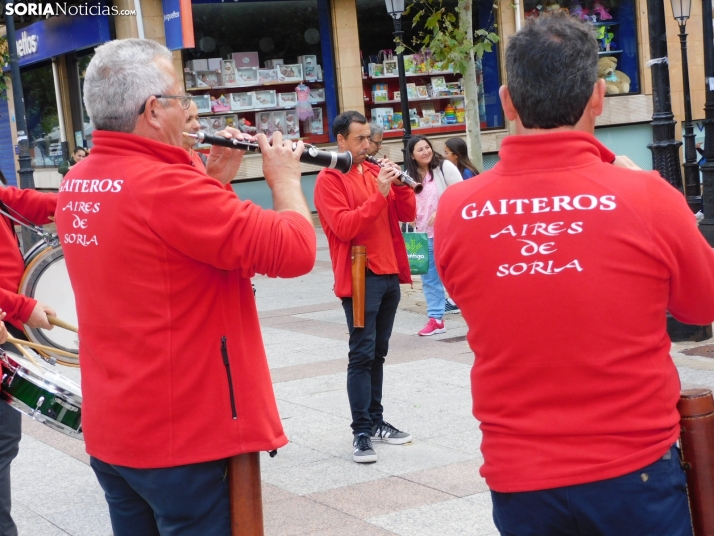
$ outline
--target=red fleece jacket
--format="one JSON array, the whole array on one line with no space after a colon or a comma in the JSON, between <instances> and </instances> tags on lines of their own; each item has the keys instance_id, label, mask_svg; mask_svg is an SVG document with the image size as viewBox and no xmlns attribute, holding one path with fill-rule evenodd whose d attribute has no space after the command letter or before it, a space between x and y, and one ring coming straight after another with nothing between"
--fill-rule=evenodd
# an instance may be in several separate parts
<instances>
[{"instance_id":1,"label":"red fleece jacket","mask_svg":"<svg viewBox=\"0 0 714 536\"><path fill-rule=\"evenodd\" d=\"M535 135L518 135L505 138L500 153L501 160L491 171L447 189L440 201L435 230L435 250L438 270L449 293L458 304L469 327L468 341L476 357L472 371L473 413L481 423L484 464L481 471L491 489L501 492L530 491L590 482L621 476L650 464L663 455L679 436L679 418L676 408L681 383L669 353L665 311L686 323L707 324L714 320L714 253L702 236L683 196L654 172L633 171L610 165L614 155L592 136L578 131Z\"/></svg>"},{"instance_id":2,"label":"red fleece jacket","mask_svg":"<svg viewBox=\"0 0 714 536\"><path fill-rule=\"evenodd\" d=\"M399 226L399 221L410 222L416 218L416 200L413 190L407 187L393 185L387 197L383 196L378 190L362 205L355 207L354 196L351 183L343 174L331 169L323 169L318 175L314 192L314 202L324 231L328 240L335 282L334 291L337 297L352 297L351 254L352 239L369 228L382 210L387 209L392 240L399 270L398 278L400 283L412 283L405 244ZM379 172L379 167L365 162L361 164L369 169L377 176Z\"/></svg>"},{"instance_id":3,"label":"red fleece jacket","mask_svg":"<svg viewBox=\"0 0 714 536\"><path fill-rule=\"evenodd\" d=\"M83 398L83 429L88 453L108 463L138 468L168 467L225 458L239 453L272 450L286 444L271 384L250 278L258 272L273 277L295 277L310 272L316 256L316 236L311 223L295 212L273 212L241 200L214 179L195 169L186 150L129 134L95 131L92 156L68 173L60 188L57 225L76 299L79 324Z\"/></svg>"},{"instance_id":4,"label":"red fleece jacket","mask_svg":"<svg viewBox=\"0 0 714 536\"><path fill-rule=\"evenodd\" d=\"M36 300L17 293L25 270L25 266L14 231L14 224L8 217L3 217L0 223L0 308L8 314L5 319L18 329L23 329L23 323L27 321L36 304ZM54 215L57 199L57 194L43 193L28 189L21 190L13 187L0 188L0 200L13 210L21 214L24 218L37 225L42 225L50 223L49 217Z\"/></svg>"}]
</instances>

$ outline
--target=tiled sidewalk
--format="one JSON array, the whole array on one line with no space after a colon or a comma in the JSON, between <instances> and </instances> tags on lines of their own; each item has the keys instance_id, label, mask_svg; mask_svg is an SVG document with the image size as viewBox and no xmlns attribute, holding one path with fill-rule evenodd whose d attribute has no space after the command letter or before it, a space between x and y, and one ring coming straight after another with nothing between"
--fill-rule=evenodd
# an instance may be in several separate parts
<instances>
[{"instance_id":1,"label":"tiled sidewalk","mask_svg":"<svg viewBox=\"0 0 714 536\"><path fill-rule=\"evenodd\" d=\"M352 460L350 421L346 391L347 331L341 305L331 292L332 280L326 241L318 228L318 262L310 275L290 281L255 278L262 330L284 427L291 443L272 459L261 456L266 534L276 536L303 535L341 536L346 535L472 536L497 534L491 518L489 493L477 470L481 464L479 428L471 413L469 374L473 356L462 339L467 330L459 314L446 316L448 333L424 339L415 335L426 321L420 288L403 287L403 300L396 320L385 372L384 403L386 420L414 435L413 443L401 446L374 444L380 460L374 465L357 465ZM111 532L106 505L81 444L26 418L20 455L13 465L14 513L22 536L89 535L109 536ZM714 359L684 355L678 351L696 345L681 344L672 349L684 384L714 386ZM66 369L67 376L77 376L78 370Z\"/></svg>"}]
</instances>

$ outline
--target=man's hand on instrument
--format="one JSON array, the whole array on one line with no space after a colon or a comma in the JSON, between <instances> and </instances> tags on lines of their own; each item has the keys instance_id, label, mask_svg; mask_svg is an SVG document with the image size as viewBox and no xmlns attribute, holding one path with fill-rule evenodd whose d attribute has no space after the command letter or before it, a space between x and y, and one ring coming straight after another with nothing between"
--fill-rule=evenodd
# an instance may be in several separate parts
<instances>
[{"instance_id":1,"label":"man's hand on instrument","mask_svg":"<svg viewBox=\"0 0 714 536\"><path fill-rule=\"evenodd\" d=\"M40 302L37 302L26 324L28 326L32 328L41 328L49 330L54 327L49 322L47 316L49 315L57 317L57 313L50 307Z\"/></svg>"},{"instance_id":2,"label":"man's hand on instrument","mask_svg":"<svg viewBox=\"0 0 714 536\"><path fill-rule=\"evenodd\" d=\"M293 151L293 140L283 140L282 135L278 130L272 135L272 145L264 134L258 134L257 139L263 159L263 171L266 181L272 190L277 186L285 182L297 182L299 185L301 174L300 158L304 149L304 144L300 141L297 142L295 150Z\"/></svg>"},{"instance_id":3,"label":"man's hand on instrument","mask_svg":"<svg viewBox=\"0 0 714 536\"><path fill-rule=\"evenodd\" d=\"M377 186L380 192L386 197L389 193L392 184L401 184L400 177L401 170L397 167L390 167L381 167L377 180Z\"/></svg>"},{"instance_id":4,"label":"man's hand on instrument","mask_svg":"<svg viewBox=\"0 0 714 536\"><path fill-rule=\"evenodd\" d=\"M235 176L240 166L245 151L213 145L208 156L207 167L207 174L212 177L218 180L224 185L229 183ZM255 138L236 129L231 127L226 127L225 130L219 131L215 135L231 139L233 138L244 141L255 142Z\"/></svg>"},{"instance_id":5,"label":"man's hand on instrument","mask_svg":"<svg viewBox=\"0 0 714 536\"><path fill-rule=\"evenodd\" d=\"M0 311L0 345L5 343L6 341L7 343L8 333L7 329L5 326L4 322L1 321L5 319L6 313L1 310Z\"/></svg>"},{"instance_id":6,"label":"man's hand on instrument","mask_svg":"<svg viewBox=\"0 0 714 536\"><path fill-rule=\"evenodd\" d=\"M386 166L390 166L395 168L401 171L401 169L399 165L393 162L385 156L378 160L382 165Z\"/></svg>"}]
</instances>

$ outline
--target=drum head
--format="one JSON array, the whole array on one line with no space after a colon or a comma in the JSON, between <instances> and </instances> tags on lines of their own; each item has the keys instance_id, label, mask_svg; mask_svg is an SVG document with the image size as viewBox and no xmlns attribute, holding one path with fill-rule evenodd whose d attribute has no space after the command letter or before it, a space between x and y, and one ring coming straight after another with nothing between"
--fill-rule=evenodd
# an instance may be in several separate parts
<instances>
[{"instance_id":1,"label":"drum head","mask_svg":"<svg viewBox=\"0 0 714 536\"><path fill-rule=\"evenodd\" d=\"M26 268L20 287L19 292L51 307L56 311L59 318L77 326L77 317L75 300L61 247L46 247L37 252L34 248L27 254L32 257ZM25 332L31 341L54 348L78 354L79 350L79 341L76 333L57 327L50 331L39 328L31 328L25 325ZM71 365L78 365L80 360L47 352L61 363Z\"/></svg>"}]
</instances>

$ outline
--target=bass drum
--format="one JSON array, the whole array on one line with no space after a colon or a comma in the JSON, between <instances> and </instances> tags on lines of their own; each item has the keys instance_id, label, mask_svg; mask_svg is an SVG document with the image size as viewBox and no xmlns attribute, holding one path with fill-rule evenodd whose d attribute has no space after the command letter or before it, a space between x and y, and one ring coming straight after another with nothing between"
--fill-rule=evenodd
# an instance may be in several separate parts
<instances>
[{"instance_id":1,"label":"bass drum","mask_svg":"<svg viewBox=\"0 0 714 536\"><path fill-rule=\"evenodd\" d=\"M77 317L75 299L62 250L60 246L51 247L41 241L31 248L25 255L25 270L18 293L25 295L53 308L57 312L57 317L71 324L77 325ZM77 358L72 358L47 351L46 353L64 365L79 366L79 339L76 333L56 327L50 331L39 328L31 328L25 325L25 332L29 339L36 343L77 354Z\"/></svg>"}]
</instances>

